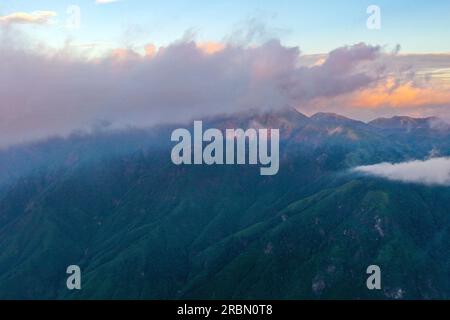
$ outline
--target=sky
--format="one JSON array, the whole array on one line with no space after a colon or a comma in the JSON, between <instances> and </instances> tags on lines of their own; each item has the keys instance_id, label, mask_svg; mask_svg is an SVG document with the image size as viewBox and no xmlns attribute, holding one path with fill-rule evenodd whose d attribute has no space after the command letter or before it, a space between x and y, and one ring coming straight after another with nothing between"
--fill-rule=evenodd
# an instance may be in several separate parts
<instances>
[{"instance_id":1,"label":"sky","mask_svg":"<svg viewBox=\"0 0 450 320\"><path fill-rule=\"evenodd\" d=\"M75 130L95 127L101 124L108 127L143 126L252 109L270 110L293 107L308 115L318 112L334 112L365 121L383 116L406 115L418 117L435 116L450 120L450 1L325 0L312 1L292 0L226 0L174 0L170 1L106 0L2 0L0 4L0 147L47 137L51 135L66 135Z\"/></svg>"},{"instance_id":2,"label":"sky","mask_svg":"<svg viewBox=\"0 0 450 320\"><path fill-rule=\"evenodd\" d=\"M340 46L364 41L368 43L394 46L400 43L404 52L413 53L450 52L450 42L444 39L450 39L450 2L445 0L424 1L386 0L369 1L363 0L320 0L316 1L294 0L226 0L193 0L150 1L128 0L111 1L79 0L3 0L0 4L0 15L6 15L16 12L53 11L56 15L52 20L56 24L45 28L32 26L28 29L42 39L54 45L62 45L69 37L81 43L95 43L113 46L126 45L140 45L150 40L157 45L166 45L180 38L186 31L194 31L202 41L223 41L234 31L250 23L264 23L268 35L278 37L284 45L299 45L301 50L309 54L318 53L326 53ZM369 30L366 26L368 6L374 4L380 7L382 21L380 30ZM76 29L63 28L70 16L66 9L73 5L80 7L80 28Z\"/></svg>"}]
</instances>

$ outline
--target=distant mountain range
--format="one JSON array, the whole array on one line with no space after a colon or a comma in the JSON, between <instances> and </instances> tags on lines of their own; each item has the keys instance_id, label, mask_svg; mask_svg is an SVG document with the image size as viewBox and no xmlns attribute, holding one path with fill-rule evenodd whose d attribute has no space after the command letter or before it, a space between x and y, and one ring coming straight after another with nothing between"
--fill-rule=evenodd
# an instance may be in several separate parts
<instances>
[{"instance_id":1,"label":"distant mountain range","mask_svg":"<svg viewBox=\"0 0 450 320\"><path fill-rule=\"evenodd\" d=\"M180 125L75 135L9 148L0 153L0 299L187 299L192 298L215 299L411 299L450 298L450 188L393 182L352 173L351 168L383 162L399 162L439 155L450 156L450 126L438 118L417 119L406 117L382 118L366 123L334 114L320 113L308 117L294 110L269 113L247 113L214 117L204 120L205 126L219 128L280 128L280 174L270 177L260 177L258 168L247 166L175 166L170 160L170 132ZM82 291L69 291L66 287L66 267L73 264L80 265L82 272ZM366 268L374 263L382 269L382 290L372 292L366 288Z\"/></svg>"}]
</instances>

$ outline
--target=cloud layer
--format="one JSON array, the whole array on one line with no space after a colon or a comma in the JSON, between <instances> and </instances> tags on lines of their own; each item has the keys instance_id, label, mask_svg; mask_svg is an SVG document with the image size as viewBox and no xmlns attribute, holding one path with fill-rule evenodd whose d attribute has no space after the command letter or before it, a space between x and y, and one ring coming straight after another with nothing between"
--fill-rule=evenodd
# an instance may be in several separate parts
<instances>
[{"instance_id":1,"label":"cloud layer","mask_svg":"<svg viewBox=\"0 0 450 320\"><path fill-rule=\"evenodd\" d=\"M353 169L354 172L362 173L383 178L394 181L399 181L403 182L430 185L435 185L450 186L450 158L446 157L442 157L422 161L418 160L394 164L390 163L382 163L374 165L362 166Z\"/></svg>"},{"instance_id":2,"label":"cloud layer","mask_svg":"<svg viewBox=\"0 0 450 320\"><path fill-rule=\"evenodd\" d=\"M212 43L198 43L189 40L179 41L167 47L157 48L152 45L146 46L144 53L138 53L130 49L116 49L105 56L89 59L82 55L75 55L71 46L59 51L53 51L41 46L29 48L4 35L0 45L0 60L8 62L0 64L0 147L20 142L43 138L49 135L62 135L100 123L109 123L111 127L142 126L165 122L181 121L196 117L254 109L267 110L299 106L306 102L319 97L332 97L362 89L376 81L380 77L360 69L361 65L377 60L381 52L379 47L362 44L342 47L331 52L321 64L310 66L301 65L302 57L298 48L284 47L276 39L258 46L253 46Z\"/></svg>"},{"instance_id":3,"label":"cloud layer","mask_svg":"<svg viewBox=\"0 0 450 320\"><path fill-rule=\"evenodd\" d=\"M101 123L111 128L130 126L145 126L161 123L183 121L212 115L258 109L264 111L292 107L311 115L319 111L333 112L364 120L370 120L376 117L402 114L415 116L450 115L450 79L448 65L450 55L398 55L399 47L390 53L383 48L362 43L338 48L325 55L303 56L298 47L285 47L277 40L270 40L258 45L243 41L214 42L197 42L188 36L165 47L158 47L151 43L141 48L118 48L99 55L93 43L85 46L68 43L63 49L55 50L34 42L17 32L16 23L48 23L54 12L38 11L30 14L15 13L1 18L5 27L0 26L0 60L5 63L0 64L0 147L43 138L52 135L66 135L76 130L86 130Z\"/></svg>"}]
</instances>

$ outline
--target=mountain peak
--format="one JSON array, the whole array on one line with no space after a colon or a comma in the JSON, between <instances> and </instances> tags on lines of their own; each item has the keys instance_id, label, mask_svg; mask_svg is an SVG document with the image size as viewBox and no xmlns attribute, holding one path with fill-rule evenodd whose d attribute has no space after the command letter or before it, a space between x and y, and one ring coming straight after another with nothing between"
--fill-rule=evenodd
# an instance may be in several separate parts
<instances>
[{"instance_id":1,"label":"mountain peak","mask_svg":"<svg viewBox=\"0 0 450 320\"><path fill-rule=\"evenodd\" d=\"M375 127L385 129L405 129L407 130L424 128L427 129L432 128L434 123L441 122L442 120L436 117L415 118L407 116L395 116L390 118L378 118L374 120L369 122L368 124Z\"/></svg>"},{"instance_id":2,"label":"mountain peak","mask_svg":"<svg viewBox=\"0 0 450 320\"><path fill-rule=\"evenodd\" d=\"M319 112L310 117L311 120L321 123L330 124L363 124L363 122L346 117L335 113L331 113Z\"/></svg>"},{"instance_id":3,"label":"mountain peak","mask_svg":"<svg viewBox=\"0 0 450 320\"><path fill-rule=\"evenodd\" d=\"M311 119L331 119L348 120L353 120L351 119L346 117L335 113L319 112L317 113L315 113L312 117L311 115Z\"/></svg>"}]
</instances>

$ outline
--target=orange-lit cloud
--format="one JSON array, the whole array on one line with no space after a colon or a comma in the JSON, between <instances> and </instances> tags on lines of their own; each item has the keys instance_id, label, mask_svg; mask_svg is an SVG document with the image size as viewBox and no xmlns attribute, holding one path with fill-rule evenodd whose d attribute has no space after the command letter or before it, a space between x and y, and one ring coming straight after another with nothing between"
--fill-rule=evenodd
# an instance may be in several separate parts
<instances>
[{"instance_id":1,"label":"orange-lit cloud","mask_svg":"<svg viewBox=\"0 0 450 320\"><path fill-rule=\"evenodd\" d=\"M389 79L386 83L379 85L374 88L365 89L356 93L351 96L349 105L353 107L372 108L390 107L395 108L410 108L424 106L450 104L450 88L439 86L430 86L422 87L416 86L411 82L395 86L392 79Z\"/></svg>"},{"instance_id":2,"label":"orange-lit cloud","mask_svg":"<svg viewBox=\"0 0 450 320\"><path fill-rule=\"evenodd\" d=\"M204 42L196 44L198 45L196 46L205 53L210 54L214 54L221 51L225 49L226 45L222 43L216 42Z\"/></svg>"},{"instance_id":3,"label":"orange-lit cloud","mask_svg":"<svg viewBox=\"0 0 450 320\"><path fill-rule=\"evenodd\" d=\"M118 48L111 51L110 56L115 62L128 62L140 58L140 55L131 49Z\"/></svg>"},{"instance_id":4,"label":"orange-lit cloud","mask_svg":"<svg viewBox=\"0 0 450 320\"><path fill-rule=\"evenodd\" d=\"M145 56L150 58L154 57L157 52L157 49L155 45L150 43L151 44L146 45L144 49L145 51Z\"/></svg>"}]
</instances>

